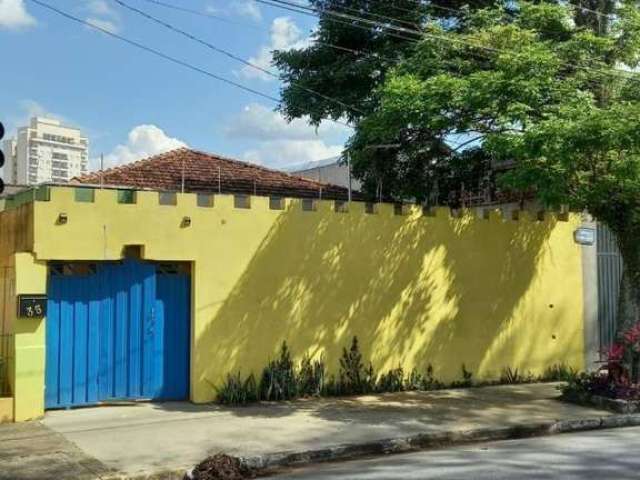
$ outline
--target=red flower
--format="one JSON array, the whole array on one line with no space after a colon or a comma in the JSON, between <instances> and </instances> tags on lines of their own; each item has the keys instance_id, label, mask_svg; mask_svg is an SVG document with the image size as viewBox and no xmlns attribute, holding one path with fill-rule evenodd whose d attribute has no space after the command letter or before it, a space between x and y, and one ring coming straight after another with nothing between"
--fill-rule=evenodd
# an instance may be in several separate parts
<instances>
[{"instance_id":1,"label":"red flower","mask_svg":"<svg viewBox=\"0 0 640 480\"><path fill-rule=\"evenodd\" d=\"M612 363L616 363L620 362L623 358L625 353L625 347L621 344L615 343L608 349L607 354L607 361Z\"/></svg>"}]
</instances>

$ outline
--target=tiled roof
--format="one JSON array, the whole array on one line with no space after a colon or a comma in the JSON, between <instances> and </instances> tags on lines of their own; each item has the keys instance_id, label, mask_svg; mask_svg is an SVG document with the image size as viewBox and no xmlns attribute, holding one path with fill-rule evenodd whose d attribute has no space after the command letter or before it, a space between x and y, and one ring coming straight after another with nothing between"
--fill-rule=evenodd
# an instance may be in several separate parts
<instances>
[{"instance_id":1,"label":"tiled roof","mask_svg":"<svg viewBox=\"0 0 640 480\"><path fill-rule=\"evenodd\" d=\"M167 191L181 191L184 175L184 191L189 192L203 192L242 193L258 195L275 195L299 198L347 199L348 192L345 188L302 178L256 165L185 148L182 148L139 161L99 172L95 172L74 178L72 183L131 187L141 189L149 189ZM354 199L360 195L354 191Z\"/></svg>"}]
</instances>

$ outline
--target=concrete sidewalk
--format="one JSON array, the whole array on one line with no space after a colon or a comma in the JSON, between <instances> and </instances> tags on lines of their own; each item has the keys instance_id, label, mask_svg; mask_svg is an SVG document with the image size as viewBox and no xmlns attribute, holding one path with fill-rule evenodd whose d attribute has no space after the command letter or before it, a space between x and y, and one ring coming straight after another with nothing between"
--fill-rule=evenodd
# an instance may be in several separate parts
<instances>
[{"instance_id":1,"label":"concrete sidewalk","mask_svg":"<svg viewBox=\"0 0 640 480\"><path fill-rule=\"evenodd\" d=\"M210 455L220 452L247 457L254 457L281 452L299 452L332 448L347 444L364 444L389 439L406 438L418 435L459 433L487 429L523 428L558 421L610 418L610 413L557 402L558 392L554 384L526 385L490 387L432 392L411 392L341 399L305 400L282 404L266 404L240 408L224 408L212 405L198 406L187 403L150 403L49 412L41 424L79 447L88 458L95 458L106 468L132 476L164 471L184 471ZM0 427L0 445L3 441L4 430ZM0 456L0 472L6 459Z\"/></svg>"},{"instance_id":2,"label":"concrete sidewalk","mask_svg":"<svg viewBox=\"0 0 640 480\"><path fill-rule=\"evenodd\" d=\"M39 422L27 422L15 424L6 424L0 425L0 480L40 480L63 479L91 480L110 474L109 469L100 462L90 457L63 436L49 429Z\"/></svg>"}]
</instances>

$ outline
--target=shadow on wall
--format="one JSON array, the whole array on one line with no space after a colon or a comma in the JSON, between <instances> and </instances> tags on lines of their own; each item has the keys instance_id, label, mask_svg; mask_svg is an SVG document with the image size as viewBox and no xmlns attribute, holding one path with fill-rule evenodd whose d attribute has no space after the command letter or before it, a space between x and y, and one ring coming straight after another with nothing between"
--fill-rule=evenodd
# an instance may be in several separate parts
<instances>
[{"instance_id":1,"label":"shadow on wall","mask_svg":"<svg viewBox=\"0 0 640 480\"><path fill-rule=\"evenodd\" d=\"M342 350L357 335L365 358L372 361L378 372L402 365L407 373L414 367L423 372L432 363L436 377L447 382L459 378L462 363L479 378L497 377L504 366L512 366L538 373L547 366L565 361L574 365L582 352L581 311L568 311L567 298L538 298L537 293L552 292L562 295L562 289L547 273L541 283L539 272L542 262L562 276L548 242L558 221L549 218L546 222L487 220L466 216L461 218L381 215L338 214L331 211L305 212L292 208L280 216L226 300L195 342L195 399L212 398L211 384L219 384L228 372L259 373L268 360L274 357L285 339L298 359L306 352L315 357L324 356L328 369L335 373ZM582 296L573 292L580 305Z\"/></svg>"}]
</instances>

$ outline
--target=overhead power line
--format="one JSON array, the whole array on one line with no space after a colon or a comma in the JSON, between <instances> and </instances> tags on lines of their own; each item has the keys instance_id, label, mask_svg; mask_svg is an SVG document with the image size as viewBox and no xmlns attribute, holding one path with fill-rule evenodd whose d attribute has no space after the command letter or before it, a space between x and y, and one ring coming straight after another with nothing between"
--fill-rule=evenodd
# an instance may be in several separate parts
<instances>
[{"instance_id":1,"label":"overhead power line","mask_svg":"<svg viewBox=\"0 0 640 480\"><path fill-rule=\"evenodd\" d=\"M396 22L407 25L414 28L418 28L421 26L415 22L414 22L399 18L367 11L364 11L361 9L340 5L339 7L337 4L334 8L344 11L353 12L359 15L366 15L370 17L374 17L379 19L378 21L387 21ZM314 7L307 5L297 4L300 8L309 9L314 9ZM411 11L408 10L408 12L413 13L417 13L417 10ZM294 2L286 2L289 3L296 3Z\"/></svg>"},{"instance_id":2,"label":"overhead power line","mask_svg":"<svg viewBox=\"0 0 640 480\"><path fill-rule=\"evenodd\" d=\"M434 9L453 13L457 16L463 15L467 13L461 9L456 9L451 7L447 7L435 4L429 1L419 0L406 0L410 3L416 4L416 8L423 7L427 9ZM571 4L570 6L574 8L593 13L600 16L615 18L615 14L608 14L584 7L581 2L578 4ZM409 13L416 11L405 8L389 4L384 0L369 0L373 3L384 4L386 7Z\"/></svg>"},{"instance_id":3,"label":"overhead power line","mask_svg":"<svg viewBox=\"0 0 640 480\"><path fill-rule=\"evenodd\" d=\"M41 0L27 0L77 23L87 26L95 30L100 31L106 35L142 50L155 55L168 61L212 78L240 89L278 103L280 99L228 79L175 57L166 54L161 51L115 33L88 21L82 19L55 7ZM493 52L508 53L519 53L511 51L478 45L468 41L444 36L425 34L426 36L445 41L461 43L479 49ZM584 66L569 64L564 65L590 70L600 73L622 73L634 75L630 77L623 78L636 81L640 80L632 72L612 69L605 71ZM330 120L336 123L344 124L345 123L335 120Z\"/></svg>"},{"instance_id":4,"label":"overhead power line","mask_svg":"<svg viewBox=\"0 0 640 480\"><path fill-rule=\"evenodd\" d=\"M372 33L377 33L409 42L417 43L420 39L416 37L409 37L401 34L403 30L414 35L420 35L420 31L406 29L375 21L369 19L341 13L329 10L324 10L320 13L327 15L326 20L336 23L345 25ZM301 14L312 17L318 17L320 12L312 7L304 7L294 3L275 0L253 0L258 3L277 8L295 12ZM371 27L380 28L380 32L375 32Z\"/></svg>"},{"instance_id":5,"label":"overhead power line","mask_svg":"<svg viewBox=\"0 0 640 480\"><path fill-rule=\"evenodd\" d=\"M219 16L196 10L182 7L158 0L141 0L160 7L194 15L213 20L218 20L230 22L235 25L255 30L263 31L264 28L244 22L233 21ZM394 62L397 61L397 58L386 57L378 54L377 52L366 51L333 44L328 42L323 41L313 38L313 45L325 46L332 49L349 53L360 56L374 56ZM299 13L306 13L304 12L296 12Z\"/></svg>"},{"instance_id":6,"label":"overhead power line","mask_svg":"<svg viewBox=\"0 0 640 480\"><path fill-rule=\"evenodd\" d=\"M359 16L331 9L325 8L320 9L309 5L305 5L289 0L267 0L271 3L297 8L310 12L315 15L320 14L325 14L348 21L359 21L378 28L382 28L390 32L420 36L421 32L419 26L413 25L414 29L395 25L386 21L375 20L361 16L368 12L358 12ZM399 21L396 19L380 15L375 15L385 19ZM259 0L260 4L266 0Z\"/></svg>"},{"instance_id":7,"label":"overhead power line","mask_svg":"<svg viewBox=\"0 0 640 480\"><path fill-rule=\"evenodd\" d=\"M160 0L142 0L149 3L169 9L211 19L230 24L258 30L263 30L259 26L237 21L218 15L206 11L202 11L168 3Z\"/></svg>"},{"instance_id":8,"label":"overhead power line","mask_svg":"<svg viewBox=\"0 0 640 480\"><path fill-rule=\"evenodd\" d=\"M212 78L235 87L275 102L279 103L280 99L246 86L221 76L182 60L164 53L156 49L125 37L93 23L82 19L60 9L41 0L28 0L61 16L80 24L99 31L111 37L142 50L155 55L168 61Z\"/></svg>"},{"instance_id":9,"label":"overhead power line","mask_svg":"<svg viewBox=\"0 0 640 480\"><path fill-rule=\"evenodd\" d=\"M274 78L279 79L279 75L267 69L253 63L235 54L217 46L173 25L128 4L122 0L112 0L121 6L158 24L168 29L202 45L216 52L221 54ZM290 82L291 85L323 99L337 104L349 110L364 114L366 113L355 106L342 102L341 100L331 97L299 84L296 82Z\"/></svg>"},{"instance_id":10,"label":"overhead power line","mask_svg":"<svg viewBox=\"0 0 640 480\"><path fill-rule=\"evenodd\" d=\"M494 53L511 54L517 54L518 52L506 49L486 46L471 42L470 40L457 38L445 35L439 35L427 32L419 32L422 37L466 45L478 49ZM633 72L626 70L610 67L604 69L575 64L568 62L560 62L560 64L569 67L615 77L622 78L633 81L640 81L640 78ZM306 7L305 13L318 17L334 14L337 13L329 9L319 10L312 7ZM279 8L281 4L290 5L300 5L284 0L254 0L257 2ZM337 14L343 17L350 17L352 21L362 21L374 27L383 28L385 25L364 18L341 14ZM353 27L361 27L370 30L370 29L361 25L346 23ZM405 39L417 43L419 39ZM382 33L393 34L389 32Z\"/></svg>"},{"instance_id":11,"label":"overhead power line","mask_svg":"<svg viewBox=\"0 0 640 480\"><path fill-rule=\"evenodd\" d=\"M157 56L170 62L243 90L274 102L280 104L280 99L273 96L244 85L216 74L175 57L166 54L161 51L125 37L110 31L91 22L82 19L49 4L41 0L27 0L53 12L67 19L101 32L112 38L122 41L124 43ZM348 123L333 119L325 119L328 121L352 128Z\"/></svg>"}]
</instances>

